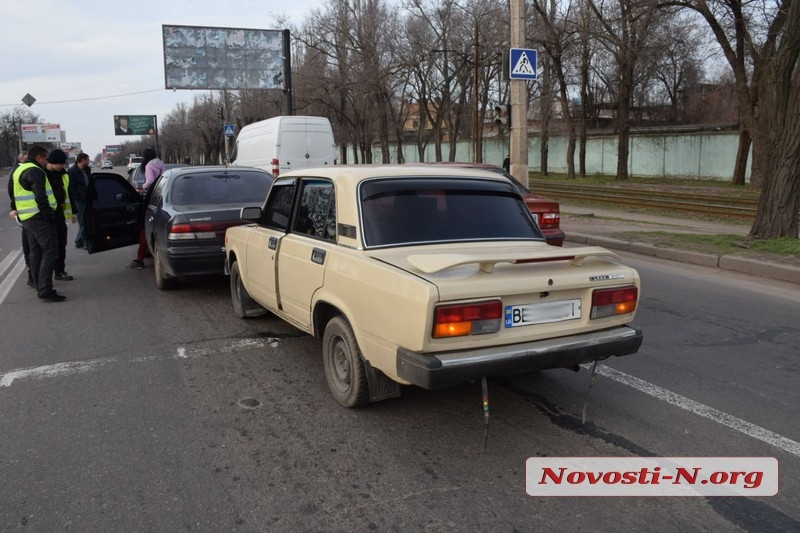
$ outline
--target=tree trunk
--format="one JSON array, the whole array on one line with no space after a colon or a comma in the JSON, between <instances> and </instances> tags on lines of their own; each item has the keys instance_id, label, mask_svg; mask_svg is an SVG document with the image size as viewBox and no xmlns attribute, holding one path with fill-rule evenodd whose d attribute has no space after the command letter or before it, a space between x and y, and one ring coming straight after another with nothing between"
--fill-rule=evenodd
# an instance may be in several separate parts
<instances>
[{"instance_id":1,"label":"tree trunk","mask_svg":"<svg viewBox=\"0 0 800 533\"><path fill-rule=\"evenodd\" d=\"M543 77L541 87L541 100L540 104L541 116L540 166L540 173L545 176L549 175L549 163L548 159L549 153L549 131L552 114L552 97L550 73L550 65L547 59L542 59L543 71Z\"/></svg>"},{"instance_id":2,"label":"tree trunk","mask_svg":"<svg viewBox=\"0 0 800 533\"><path fill-rule=\"evenodd\" d=\"M761 239L769 239L785 237L798 238L798 212L800 208L800 72L798 60L798 50L800 46L800 7L796 2L791 9L784 41L763 71L764 77L759 85L758 111L754 116L754 162L758 161L760 174L763 178L763 185L756 216L749 235Z\"/></svg>"},{"instance_id":3,"label":"tree trunk","mask_svg":"<svg viewBox=\"0 0 800 533\"><path fill-rule=\"evenodd\" d=\"M745 125L741 123L739 130L739 141L732 182L735 185L744 185L745 181L747 165L751 143L751 139L749 131Z\"/></svg>"},{"instance_id":4,"label":"tree trunk","mask_svg":"<svg viewBox=\"0 0 800 533\"><path fill-rule=\"evenodd\" d=\"M575 126L571 116L570 103L567 92L568 88L560 56L553 59L553 66L558 80L560 100L562 109L562 119L568 134L568 144L566 154L567 162L567 179L575 180L575 166L574 159L576 144L576 139Z\"/></svg>"},{"instance_id":5,"label":"tree trunk","mask_svg":"<svg viewBox=\"0 0 800 533\"><path fill-rule=\"evenodd\" d=\"M588 85L588 58L585 63L582 56L581 73L581 113L579 125L579 177L586 178L586 157L587 129L589 96Z\"/></svg>"}]
</instances>

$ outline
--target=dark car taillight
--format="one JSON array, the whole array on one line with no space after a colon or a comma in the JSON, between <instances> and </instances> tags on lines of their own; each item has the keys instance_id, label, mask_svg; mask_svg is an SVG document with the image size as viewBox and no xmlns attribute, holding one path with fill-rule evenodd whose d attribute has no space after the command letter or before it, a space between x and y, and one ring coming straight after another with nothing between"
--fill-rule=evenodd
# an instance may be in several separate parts
<instances>
[{"instance_id":1,"label":"dark car taillight","mask_svg":"<svg viewBox=\"0 0 800 533\"><path fill-rule=\"evenodd\" d=\"M245 224L243 221L230 221L226 222L181 223L175 224L170 227L168 238L170 240L185 240L204 239L223 238L228 227Z\"/></svg>"},{"instance_id":2,"label":"dark car taillight","mask_svg":"<svg viewBox=\"0 0 800 533\"><path fill-rule=\"evenodd\" d=\"M537 213L538 217L538 222L541 229L547 229L558 228L560 224L560 212L558 207L553 208L547 208Z\"/></svg>"}]
</instances>

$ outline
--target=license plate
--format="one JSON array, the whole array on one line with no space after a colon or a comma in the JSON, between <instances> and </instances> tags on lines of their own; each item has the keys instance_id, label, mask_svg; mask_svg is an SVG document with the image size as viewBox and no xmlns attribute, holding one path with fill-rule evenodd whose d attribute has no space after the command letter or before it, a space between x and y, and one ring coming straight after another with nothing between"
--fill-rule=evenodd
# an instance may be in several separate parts
<instances>
[{"instance_id":1,"label":"license plate","mask_svg":"<svg viewBox=\"0 0 800 533\"><path fill-rule=\"evenodd\" d=\"M530 325L557 322L581 318L581 299L567 300L543 303L512 306L505 306L505 327L507 328Z\"/></svg>"}]
</instances>

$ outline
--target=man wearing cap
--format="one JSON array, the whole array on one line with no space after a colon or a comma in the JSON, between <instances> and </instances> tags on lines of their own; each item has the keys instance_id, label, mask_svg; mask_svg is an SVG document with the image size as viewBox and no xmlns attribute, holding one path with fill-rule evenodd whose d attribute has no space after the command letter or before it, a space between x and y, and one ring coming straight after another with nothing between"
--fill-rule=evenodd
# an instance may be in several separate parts
<instances>
[{"instance_id":1,"label":"man wearing cap","mask_svg":"<svg viewBox=\"0 0 800 533\"><path fill-rule=\"evenodd\" d=\"M69 182L69 177L65 170L68 159L67 155L62 149L54 149L48 154L46 167L47 177L57 202L57 206L55 214L55 220L57 235L58 253L54 268L54 279L62 281L70 281L75 279L65 271L65 264L67 240L67 229L66 220L70 219L74 224L78 218L72 214L76 211L68 194Z\"/></svg>"},{"instance_id":2,"label":"man wearing cap","mask_svg":"<svg viewBox=\"0 0 800 533\"><path fill-rule=\"evenodd\" d=\"M57 203L45 171L48 154L46 149L38 145L29 149L27 161L18 167L12 176L14 190L16 211L26 233L30 247L30 269L41 301L56 302L66 299L53 289L53 278L54 265L58 255L58 247L55 222Z\"/></svg>"}]
</instances>

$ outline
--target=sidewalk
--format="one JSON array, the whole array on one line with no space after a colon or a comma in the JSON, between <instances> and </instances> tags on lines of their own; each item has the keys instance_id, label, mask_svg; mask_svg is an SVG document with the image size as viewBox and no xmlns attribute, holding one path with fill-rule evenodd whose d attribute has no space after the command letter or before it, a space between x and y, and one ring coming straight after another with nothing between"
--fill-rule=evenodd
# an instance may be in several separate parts
<instances>
[{"instance_id":1,"label":"sidewalk","mask_svg":"<svg viewBox=\"0 0 800 533\"><path fill-rule=\"evenodd\" d=\"M620 250L681 262L717 268L772 279L800 284L800 267L787 263L735 254L717 255L662 247L620 238L618 234L625 232L652 232L656 231L682 233L748 235L750 225L713 223L686 218L665 217L624 211L570 205L561 203L561 227L565 232L567 241L582 244L602 246L609 249Z\"/></svg>"}]
</instances>

